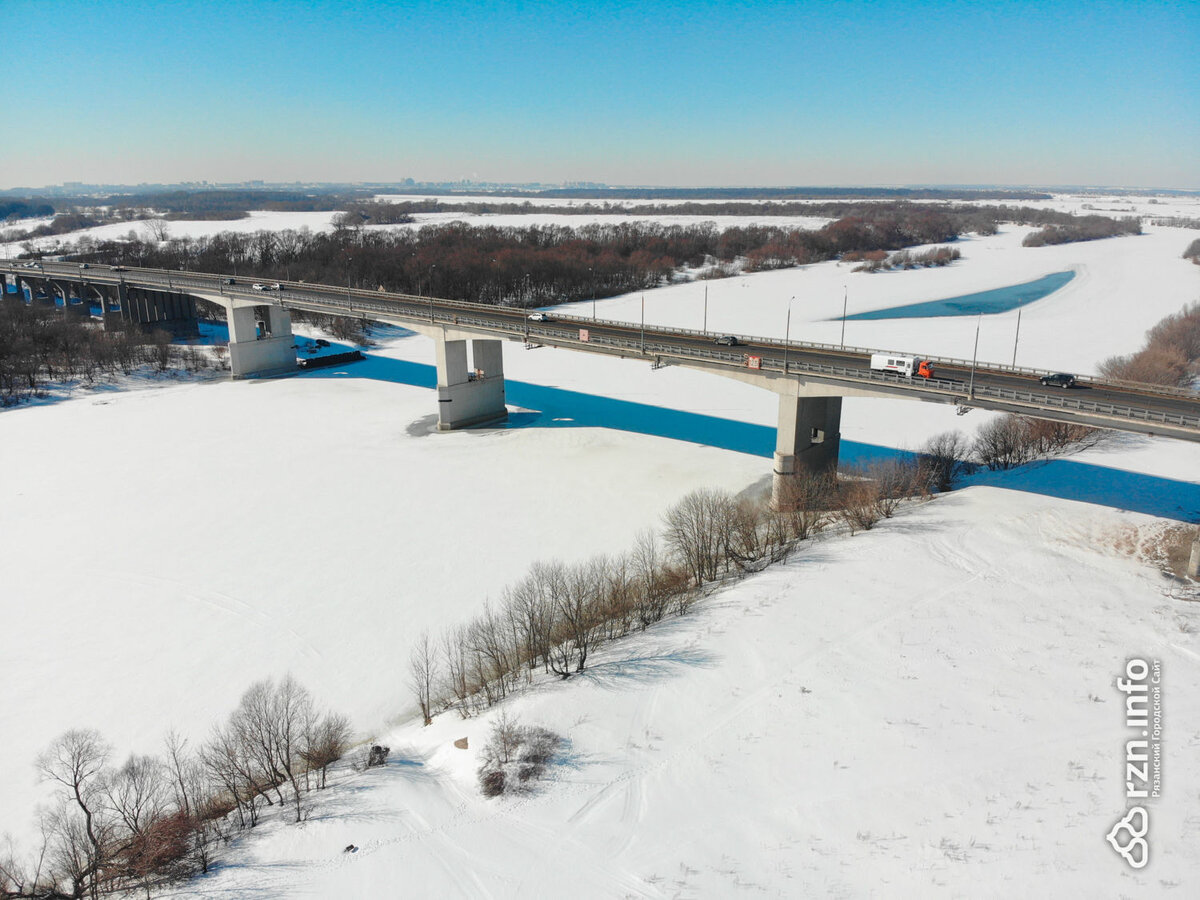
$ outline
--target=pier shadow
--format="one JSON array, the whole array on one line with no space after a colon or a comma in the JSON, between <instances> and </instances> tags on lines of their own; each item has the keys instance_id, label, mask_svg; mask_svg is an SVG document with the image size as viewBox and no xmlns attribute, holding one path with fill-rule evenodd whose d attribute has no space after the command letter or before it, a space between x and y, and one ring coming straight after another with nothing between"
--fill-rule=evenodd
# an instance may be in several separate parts
<instances>
[{"instance_id":1,"label":"pier shadow","mask_svg":"<svg viewBox=\"0 0 1200 900\"><path fill-rule=\"evenodd\" d=\"M598 427L678 440L772 459L775 447L776 429L771 427L518 381L506 378L505 391L508 405L523 408L510 413L507 423L496 427L506 429L533 427L546 428ZM304 378L369 378L434 390L436 386L436 370L434 366L402 360L369 356L364 360L347 366L305 373ZM874 460L911 457L910 453L892 448L843 440L839 457L844 465L864 465ZM330 346L329 353L340 348Z\"/></svg>"},{"instance_id":2,"label":"pier shadow","mask_svg":"<svg viewBox=\"0 0 1200 900\"><path fill-rule=\"evenodd\" d=\"M500 428L606 428L693 443L768 458L773 457L776 430L771 427L506 379L506 395L509 405L519 407ZM1176 480L1066 459L1039 461L1007 472L981 472L968 479L966 484L983 484L1063 499L1073 500L1190 522L1200 522L1200 483ZM342 368L319 370L299 376L305 378L368 378L434 390L437 370L430 365L369 355L364 360ZM839 454L842 467L863 466L875 461L911 458L911 451L843 439ZM327 352L340 351L341 347L331 346Z\"/></svg>"}]
</instances>

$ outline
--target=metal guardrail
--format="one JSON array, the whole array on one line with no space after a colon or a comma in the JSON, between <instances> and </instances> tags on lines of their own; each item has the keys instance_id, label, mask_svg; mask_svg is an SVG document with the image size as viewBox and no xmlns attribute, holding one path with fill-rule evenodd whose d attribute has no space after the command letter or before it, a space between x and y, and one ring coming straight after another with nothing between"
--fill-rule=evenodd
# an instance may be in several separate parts
<instances>
[{"instance_id":1,"label":"metal guardrail","mask_svg":"<svg viewBox=\"0 0 1200 900\"><path fill-rule=\"evenodd\" d=\"M632 322L559 315L545 325L522 320L520 327L494 315L497 307L463 301L302 282L280 281L281 291L253 291L255 279L173 270L136 268L117 273L106 267L77 271L73 264L51 263L52 270L32 269L10 262L0 264L0 272L33 277L85 278L105 273L120 280L132 275L155 275L173 287L197 287L256 300L263 305L310 306L327 313L331 307L351 316L372 312L435 323L465 325L515 337L537 337L560 341L582 350L591 345L635 351L648 357L695 358L745 369L747 353L658 343L653 334L668 334L709 342L714 332L658 325L650 326L651 340L627 340L595 334L586 342L578 339L579 328L607 327L626 330L636 326ZM1200 428L1200 418L1050 394L1041 394L996 386L976 385L970 397L960 383L933 378L918 385L903 384L895 377L864 369L809 362L799 358L786 361L787 373L802 372L845 380L853 384L869 383L905 388L904 393L922 392L960 399L968 405L972 399L992 399L1126 419ZM740 341L783 351L807 350L869 357L876 352L912 355L902 351L798 341L786 342L775 338L735 334ZM989 363L984 365L957 358L927 356L933 363L974 369L978 373L1037 377L1048 373L1043 370ZM1077 380L1097 385L1121 387L1151 396L1198 398L1196 391L1079 376ZM761 360L760 370L784 373L784 363L768 356ZM446 315L444 310L458 310L476 315ZM223 282L229 277L239 279L233 286ZM550 325L571 325L571 332ZM278 283L269 278L257 283Z\"/></svg>"}]
</instances>

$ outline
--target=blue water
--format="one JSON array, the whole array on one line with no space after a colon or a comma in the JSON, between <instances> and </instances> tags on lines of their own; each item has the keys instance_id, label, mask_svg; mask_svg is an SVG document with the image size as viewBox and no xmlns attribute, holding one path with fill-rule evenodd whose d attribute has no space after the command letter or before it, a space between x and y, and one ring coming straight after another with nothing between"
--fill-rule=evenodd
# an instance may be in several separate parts
<instances>
[{"instance_id":1,"label":"blue water","mask_svg":"<svg viewBox=\"0 0 1200 900\"><path fill-rule=\"evenodd\" d=\"M847 320L870 320L908 318L945 317L1003 313L1041 299L1067 284L1074 276L1074 272L1066 271L1048 275L1034 281L940 300L929 301L850 315Z\"/></svg>"}]
</instances>

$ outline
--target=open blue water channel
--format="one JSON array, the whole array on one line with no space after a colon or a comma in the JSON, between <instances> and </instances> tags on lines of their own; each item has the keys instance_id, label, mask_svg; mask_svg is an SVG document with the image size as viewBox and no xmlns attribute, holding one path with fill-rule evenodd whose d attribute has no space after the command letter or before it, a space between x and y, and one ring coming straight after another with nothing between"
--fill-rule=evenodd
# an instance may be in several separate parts
<instances>
[{"instance_id":1,"label":"open blue water channel","mask_svg":"<svg viewBox=\"0 0 1200 900\"><path fill-rule=\"evenodd\" d=\"M945 317L1003 313L1042 299L1067 284L1074 276L1074 272L1066 271L1051 274L1033 281L940 300L927 301L846 316L847 320L871 320L909 318Z\"/></svg>"}]
</instances>

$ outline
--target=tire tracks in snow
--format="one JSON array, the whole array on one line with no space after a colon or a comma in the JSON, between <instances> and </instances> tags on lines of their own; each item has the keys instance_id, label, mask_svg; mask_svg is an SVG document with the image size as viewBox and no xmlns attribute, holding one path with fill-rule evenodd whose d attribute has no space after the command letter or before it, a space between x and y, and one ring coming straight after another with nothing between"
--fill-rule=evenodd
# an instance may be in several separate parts
<instances>
[{"instance_id":1,"label":"tire tracks in snow","mask_svg":"<svg viewBox=\"0 0 1200 900\"><path fill-rule=\"evenodd\" d=\"M323 652L288 624L270 616L247 601L216 590L198 588L194 585L175 579L145 574L109 571L101 573L103 577L120 585L136 584L146 588L157 589L168 587L174 589L181 598L215 609L239 619L252 620L269 632L283 631L291 635L297 648L309 658L317 660L323 659Z\"/></svg>"}]
</instances>

